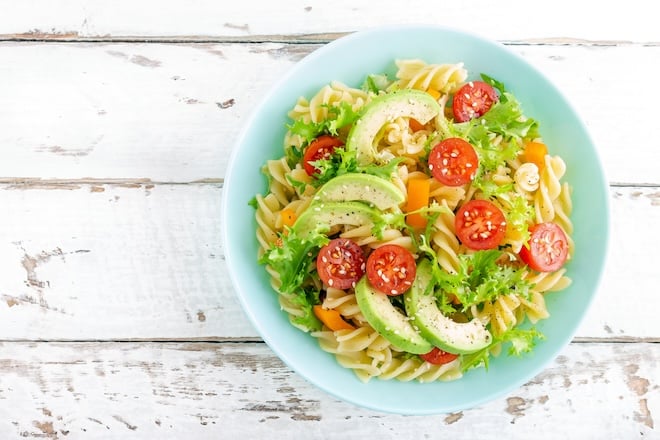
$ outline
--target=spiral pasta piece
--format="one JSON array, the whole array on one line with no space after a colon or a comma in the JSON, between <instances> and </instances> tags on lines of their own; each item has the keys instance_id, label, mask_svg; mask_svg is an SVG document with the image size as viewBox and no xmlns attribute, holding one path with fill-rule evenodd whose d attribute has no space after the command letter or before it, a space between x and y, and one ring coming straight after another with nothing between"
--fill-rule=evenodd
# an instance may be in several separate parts
<instances>
[{"instance_id":1,"label":"spiral pasta piece","mask_svg":"<svg viewBox=\"0 0 660 440\"><path fill-rule=\"evenodd\" d=\"M398 82L395 84L400 88L409 88L427 91L431 89L444 93L450 93L455 91L467 78L467 72L462 63L450 64L430 64L418 59L411 60L396 60L396 64L398 68L396 75Z\"/></svg>"},{"instance_id":2,"label":"spiral pasta piece","mask_svg":"<svg viewBox=\"0 0 660 440\"><path fill-rule=\"evenodd\" d=\"M536 191L539 187L540 176L538 168L536 164L527 162L523 164L515 171L514 178L515 185L514 186L516 191L521 194L526 196L526 198L530 198L530 195Z\"/></svg>"},{"instance_id":3,"label":"spiral pasta piece","mask_svg":"<svg viewBox=\"0 0 660 440\"><path fill-rule=\"evenodd\" d=\"M561 193L561 185L560 180L564 175L566 167L564 161L559 157L545 156L545 166L540 175L539 187L536 193L534 201L535 205L537 222L549 222L554 220L556 212L554 203Z\"/></svg>"},{"instance_id":4,"label":"spiral pasta piece","mask_svg":"<svg viewBox=\"0 0 660 440\"><path fill-rule=\"evenodd\" d=\"M435 232L431 238L432 242L432 246L437 256L439 266L447 272L454 273L458 272L459 262L458 255L460 244L454 230L454 222L455 216L452 211L440 213L433 225ZM447 202L443 202L445 207Z\"/></svg>"},{"instance_id":5,"label":"spiral pasta piece","mask_svg":"<svg viewBox=\"0 0 660 440\"><path fill-rule=\"evenodd\" d=\"M257 222L257 236L260 246L260 254L271 246L278 238L277 229L277 213L281 209L281 205L275 194L269 194L265 196L256 195L257 208L255 217Z\"/></svg>"},{"instance_id":6,"label":"spiral pasta piece","mask_svg":"<svg viewBox=\"0 0 660 440\"><path fill-rule=\"evenodd\" d=\"M330 109L334 106L338 106L343 102L349 103L355 111L365 105L370 99L368 94L362 90L349 87L338 81L332 81L331 83L323 87L309 100L302 97L298 99L295 106L289 113L289 117L294 120L301 119L306 122L319 122L328 118Z\"/></svg>"}]
</instances>

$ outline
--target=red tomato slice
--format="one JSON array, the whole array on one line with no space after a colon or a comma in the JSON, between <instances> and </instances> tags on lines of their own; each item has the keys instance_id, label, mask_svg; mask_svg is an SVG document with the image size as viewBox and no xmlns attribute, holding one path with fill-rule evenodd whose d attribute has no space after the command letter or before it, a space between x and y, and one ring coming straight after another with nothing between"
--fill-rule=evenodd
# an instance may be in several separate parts
<instances>
[{"instance_id":1,"label":"red tomato slice","mask_svg":"<svg viewBox=\"0 0 660 440\"><path fill-rule=\"evenodd\" d=\"M559 225L551 222L536 224L529 228L530 235L530 239L526 246L523 246L519 254L521 258L531 269L542 272L552 272L557 270L562 267L566 260L568 255L568 241L566 235Z\"/></svg>"},{"instance_id":2,"label":"red tomato slice","mask_svg":"<svg viewBox=\"0 0 660 440\"><path fill-rule=\"evenodd\" d=\"M481 116L487 112L498 99L497 93L493 87L486 83L481 81L472 81L461 87L456 93L453 98L453 111L454 117L457 122L464 122L477 117Z\"/></svg>"},{"instance_id":3,"label":"red tomato slice","mask_svg":"<svg viewBox=\"0 0 660 440\"><path fill-rule=\"evenodd\" d=\"M458 358L458 354L449 353L442 350L437 347L435 347L428 353L420 355L423 360L432 364L438 365L442 365L451 362L457 358Z\"/></svg>"},{"instance_id":4,"label":"red tomato slice","mask_svg":"<svg viewBox=\"0 0 660 440\"><path fill-rule=\"evenodd\" d=\"M471 249L478 250L494 249L500 244L505 234L506 228L506 220L504 215L498 207L489 201L483 200L471 200L462 206L455 215L455 230L456 234L463 244Z\"/></svg>"},{"instance_id":5,"label":"red tomato slice","mask_svg":"<svg viewBox=\"0 0 660 440\"><path fill-rule=\"evenodd\" d=\"M434 178L443 184L449 186L460 186L470 182L474 179L478 166L478 157L474 148L466 141L460 138L447 138L436 145L431 151L429 155L428 162L429 168Z\"/></svg>"},{"instance_id":6,"label":"red tomato slice","mask_svg":"<svg viewBox=\"0 0 660 440\"><path fill-rule=\"evenodd\" d=\"M391 296L399 295L404 293L411 287L416 275L416 265L414 257L410 251L398 245L388 244L377 248L368 256L366 267L366 271L367 277L372 286L384 293Z\"/></svg>"},{"instance_id":7,"label":"red tomato slice","mask_svg":"<svg viewBox=\"0 0 660 440\"><path fill-rule=\"evenodd\" d=\"M317 269L319 276L325 285L340 289L347 289L355 286L355 283L364 275L365 269L365 257L362 248L356 243L349 239L337 238L332 240L320 250L316 261Z\"/></svg>"},{"instance_id":8,"label":"red tomato slice","mask_svg":"<svg viewBox=\"0 0 660 440\"><path fill-rule=\"evenodd\" d=\"M335 148L336 148L345 144L338 138L328 135L322 135L311 142L307 148L303 157L303 166L308 175L312 176L320 171L313 165L310 163L320 160L330 158Z\"/></svg>"}]
</instances>

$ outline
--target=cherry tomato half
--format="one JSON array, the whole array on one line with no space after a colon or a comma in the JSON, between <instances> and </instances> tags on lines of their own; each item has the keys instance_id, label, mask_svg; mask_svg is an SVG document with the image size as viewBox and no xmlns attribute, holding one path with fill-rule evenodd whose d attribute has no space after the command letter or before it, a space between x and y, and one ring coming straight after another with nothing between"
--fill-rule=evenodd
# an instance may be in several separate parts
<instances>
[{"instance_id":1,"label":"cherry tomato half","mask_svg":"<svg viewBox=\"0 0 660 440\"><path fill-rule=\"evenodd\" d=\"M464 122L477 117L481 116L487 112L498 99L498 95L493 87L486 83L481 81L472 81L461 87L455 94L453 98L453 111L454 117L457 122Z\"/></svg>"},{"instance_id":2,"label":"cherry tomato half","mask_svg":"<svg viewBox=\"0 0 660 440\"><path fill-rule=\"evenodd\" d=\"M568 241L566 235L558 224L550 222L536 224L529 228L530 235L530 239L526 246L523 246L519 254L521 258L531 269L542 272L552 272L557 270L562 267L566 260L568 255Z\"/></svg>"},{"instance_id":3,"label":"cherry tomato half","mask_svg":"<svg viewBox=\"0 0 660 440\"><path fill-rule=\"evenodd\" d=\"M336 238L320 249L316 262L318 274L323 283L328 286L340 289L347 289L355 286L355 283L365 274L365 257L362 248L352 240L343 238Z\"/></svg>"},{"instance_id":4,"label":"cherry tomato half","mask_svg":"<svg viewBox=\"0 0 660 440\"><path fill-rule=\"evenodd\" d=\"M449 353L442 350L437 347L435 347L428 353L420 355L423 360L432 364L439 365L447 364L458 358L458 354Z\"/></svg>"},{"instance_id":5,"label":"cherry tomato half","mask_svg":"<svg viewBox=\"0 0 660 440\"><path fill-rule=\"evenodd\" d=\"M372 286L384 293L391 296L399 295L404 293L411 287L416 275L416 265L414 257L410 251L398 245L388 244L374 249L367 259L366 270L367 277Z\"/></svg>"},{"instance_id":6,"label":"cherry tomato half","mask_svg":"<svg viewBox=\"0 0 660 440\"><path fill-rule=\"evenodd\" d=\"M462 206L455 215L455 230L456 234L463 244L471 249L478 250L494 249L500 244L505 234L506 228L506 222L505 217L501 210L491 202L484 200L471 200Z\"/></svg>"},{"instance_id":7,"label":"cherry tomato half","mask_svg":"<svg viewBox=\"0 0 660 440\"><path fill-rule=\"evenodd\" d=\"M345 145L339 138L328 135L320 136L310 143L305 152L303 158L303 166L307 174L312 176L320 171L311 163L320 160L330 158L335 148Z\"/></svg>"},{"instance_id":8,"label":"cherry tomato half","mask_svg":"<svg viewBox=\"0 0 660 440\"><path fill-rule=\"evenodd\" d=\"M478 157L474 148L466 141L460 138L447 138L436 145L431 151L429 155L428 162L429 168L434 178L443 184L449 186L460 186L470 182L474 179L478 166Z\"/></svg>"}]
</instances>

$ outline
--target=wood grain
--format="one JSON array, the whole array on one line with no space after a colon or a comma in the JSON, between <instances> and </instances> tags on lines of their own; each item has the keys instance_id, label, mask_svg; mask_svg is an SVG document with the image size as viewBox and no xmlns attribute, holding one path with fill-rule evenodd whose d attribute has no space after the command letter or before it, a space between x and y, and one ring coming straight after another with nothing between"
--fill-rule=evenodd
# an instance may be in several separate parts
<instances>
[{"instance_id":1,"label":"wood grain","mask_svg":"<svg viewBox=\"0 0 660 440\"><path fill-rule=\"evenodd\" d=\"M5 343L0 346L0 402L12 402L11 406L0 404L0 430L5 436L35 438L181 438L264 438L286 433L287 438L329 438L356 439L371 435L418 437L434 437L440 429L445 437L468 440L496 431L499 438L571 439L594 439L606 429L609 438L634 438L654 435L660 408L660 389L655 381L660 363L660 345L653 344L572 344L544 371L519 389L480 407L454 413L422 417L407 417L374 412L339 401L314 387L292 372L263 344L153 343Z\"/></svg>"},{"instance_id":2,"label":"wood grain","mask_svg":"<svg viewBox=\"0 0 660 440\"><path fill-rule=\"evenodd\" d=\"M401 2L382 0L377 4L344 0L329 2L244 2L94 1L0 0L0 295L0 438L91 438L342 438L472 438L545 439L657 438L660 403L660 330L657 319L658 292L655 250L660 246L660 173L660 146L654 132L659 89L639 85L660 74L660 41L654 1L632 0L622 4L593 4L561 0L531 4L522 0L453 2L421 1L401 12ZM287 368L264 343L244 315L228 277L220 235L220 205L228 158L240 129L263 95L297 62L326 43L348 33L380 25L422 22L458 26L503 43L545 73L566 94L583 118L596 143L611 185L612 243L602 286L574 341L544 371L519 389L474 409L426 417L407 417L368 411L330 397Z\"/></svg>"},{"instance_id":3,"label":"wood grain","mask_svg":"<svg viewBox=\"0 0 660 440\"><path fill-rule=\"evenodd\" d=\"M69 0L64 7L45 0L30 0L12 4L0 20L0 36L5 39L26 40L136 39L191 40L234 39L240 41L261 41L265 39L294 39L299 42L304 35L324 35L350 32L380 25L431 23L455 27L460 26L493 39L533 41L569 41L582 40L606 42L659 42L652 4L643 0L631 0L623 7L613 4L604 4L595 11L591 4L562 0L537 5L531 11L529 3L522 0L509 1L504 5L482 0L474 0L469 3L425 0L416 2L415 7L402 9L401 3L393 0L381 0L376 8L371 3L340 0L331 3L294 1L287 4L252 0L236 3L207 0L180 3L145 0L138 5L128 0L86 2L82 0ZM159 11L156 20L153 11Z\"/></svg>"},{"instance_id":4,"label":"wood grain","mask_svg":"<svg viewBox=\"0 0 660 440\"><path fill-rule=\"evenodd\" d=\"M225 174L229 156L242 126L263 96L296 62L319 46L312 44L235 44L57 43L47 44L0 42L0 58L5 61L0 71L3 82L0 93L6 105L0 106L0 144L10 160L0 161L0 177L49 179L120 178L149 179L156 182L188 182L222 178ZM648 135L648 130L655 125L655 112L639 112L639 102L660 102L660 89L654 88L634 89L621 86L628 81L631 66L651 77L660 76L660 47L631 45L598 47L577 46L511 45L512 49L546 74L566 95L582 116L595 141L610 181L619 183L660 184L656 163L660 163L660 146L656 138ZM635 147L636 157L630 155L631 144ZM628 127L632 119L636 128Z\"/></svg>"},{"instance_id":5,"label":"wood grain","mask_svg":"<svg viewBox=\"0 0 660 440\"><path fill-rule=\"evenodd\" d=\"M105 184L70 181L69 186L0 185L0 205L13 207L0 218L4 238L0 242L0 267L4 268L0 282L0 322L12 322L3 332L2 339L89 340L177 339L228 340L246 338L253 340L259 337L243 314L228 276L221 240L221 214L222 186L218 184L154 184L147 182ZM654 188L613 187L610 192L613 222L611 251L604 277L594 305L578 333L577 337L619 340L659 340L655 307L639 307L657 302L657 270L654 259L647 257L646 249L660 248L660 234L651 232L660 221L660 193Z\"/></svg>"}]
</instances>

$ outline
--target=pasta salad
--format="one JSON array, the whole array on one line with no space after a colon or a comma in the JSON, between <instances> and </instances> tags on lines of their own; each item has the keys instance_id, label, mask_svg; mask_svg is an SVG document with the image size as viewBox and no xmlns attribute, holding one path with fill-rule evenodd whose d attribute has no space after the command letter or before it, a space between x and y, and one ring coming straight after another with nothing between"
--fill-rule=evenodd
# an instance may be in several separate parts
<instances>
[{"instance_id":1,"label":"pasta salad","mask_svg":"<svg viewBox=\"0 0 660 440\"><path fill-rule=\"evenodd\" d=\"M549 316L544 297L549 292L565 289L571 282L564 266L573 253L570 186L562 180L567 167L561 157L551 154L539 133L539 122L525 115L519 101L501 82L484 74L470 81L464 64L433 64L417 59L396 60L396 74L391 78L384 74L368 74L360 87L350 87L336 80L326 85L310 98L300 97L290 110L282 157L268 161L262 168L268 180L268 192L254 196L260 261L267 271L282 308L293 325L317 339L320 347L365 382L372 378L427 381L456 379L471 368L488 367L489 357L499 355L504 347L511 356L529 352L543 335L532 325Z\"/></svg>"}]
</instances>

